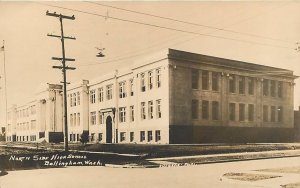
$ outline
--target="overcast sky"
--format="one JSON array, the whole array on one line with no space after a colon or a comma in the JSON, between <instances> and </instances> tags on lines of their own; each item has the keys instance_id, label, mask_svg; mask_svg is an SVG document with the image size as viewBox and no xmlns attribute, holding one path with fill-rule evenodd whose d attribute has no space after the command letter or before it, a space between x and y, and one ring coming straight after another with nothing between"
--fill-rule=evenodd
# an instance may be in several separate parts
<instances>
[{"instance_id":1,"label":"overcast sky","mask_svg":"<svg viewBox=\"0 0 300 188\"><path fill-rule=\"evenodd\" d=\"M5 39L8 102L9 107L13 104L21 104L29 101L41 84L50 83L59 83L62 77L60 71L50 68L60 63L51 60L52 56L61 57L61 45L58 39L45 36L49 33L60 35L59 20L53 17L46 16L46 11L61 13L67 15L75 15L75 21L64 20L65 35L74 36L78 39L66 41L66 51L67 57L75 58L77 62L68 62L77 70L68 72L68 78L70 82L94 78L104 73L121 67L130 65L138 56L143 56L167 48L171 48L220 57L266 65L293 70L295 75L300 75L300 52L295 52L296 42L300 41L300 2L292 1L260 2L128 2L98 2L94 3L84 2L43 2L0 2L0 42ZM295 108L300 105L300 82L298 78L295 88ZM3 79L1 79L1 99L0 103L2 119L4 110ZM105 58L96 58L97 51L94 47L105 48ZM0 60L1 66L0 75L3 75L3 53L0 53ZM112 8L104 5L114 6L121 9ZM171 18L165 20L157 16Z\"/></svg>"}]
</instances>

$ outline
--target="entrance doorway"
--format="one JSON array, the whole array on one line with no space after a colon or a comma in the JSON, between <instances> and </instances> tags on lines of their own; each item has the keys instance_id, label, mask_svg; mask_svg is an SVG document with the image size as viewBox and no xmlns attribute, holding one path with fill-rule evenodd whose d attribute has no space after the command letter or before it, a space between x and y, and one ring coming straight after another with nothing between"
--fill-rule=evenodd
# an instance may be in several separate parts
<instances>
[{"instance_id":1,"label":"entrance doorway","mask_svg":"<svg viewBox=\"0 0 300 188\"><path fill-rule=\"evenodd\" d=\"M112 143L112 120L111 116L108 116L106 120L106 143Z\"/></svg>"}]
</instances>

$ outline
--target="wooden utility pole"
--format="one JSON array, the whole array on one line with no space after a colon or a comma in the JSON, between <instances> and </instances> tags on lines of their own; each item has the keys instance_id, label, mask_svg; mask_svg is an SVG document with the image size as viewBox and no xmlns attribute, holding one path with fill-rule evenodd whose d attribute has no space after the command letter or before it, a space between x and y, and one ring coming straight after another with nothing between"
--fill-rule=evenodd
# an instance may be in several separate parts
<instances>
[{"instance_id":1,"label":"wooden utility pole","mask_svg":"<svg viewBox=\"0 0 300 188\"><path fill-rule=\"evenodd\" d=\"M67 110L67 91L66 87L67 83L66 72L68 70L74 70L77 68L66 66L66 61L75 61L75 59L67 58L65 56L65 50L64 39L71 39L75 40L77 38L73 37L70 37L64 36L63 25L63 19L75 20L75 19L74 15L70 17L71 16L67 16L60 14L55 13L57 12L51 13L50 14L47 10L46 15L49 16L55 17L59 18L61 31L61 35L59 36L60 35L47 34L47 36L59 38L61 40L62 52L62 58L56 57L52 57L52 60L58 60L62 62L62 66L52 66L52 68L61 69L63 74L63 84L64 104L64 126L65 130L64 135L64 141L65 151L68 152L68 122L67 115L68 117Z\"/></svg>"}]
</instances>

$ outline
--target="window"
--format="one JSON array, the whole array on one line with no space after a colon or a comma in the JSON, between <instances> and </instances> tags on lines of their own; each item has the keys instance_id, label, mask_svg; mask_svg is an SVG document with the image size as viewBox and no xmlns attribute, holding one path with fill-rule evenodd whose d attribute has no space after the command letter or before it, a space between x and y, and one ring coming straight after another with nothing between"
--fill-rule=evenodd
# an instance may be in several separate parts
<instances>
[{"instance_id":1,"label":"window","mask_svg":"<svg viewBox=\"0 0 300 188\"><path fill-rule=\"evenodd\" d=\"M192 89L198 89L199 85L199 71L196 69L192 69Z\"/></svg>"},{"instance_id":2,"label":"window","mask_svg":"<svg viewBox=\"0 0 300 188\"><path fill-rule=\"evenodd\" d=\"M161 118L162 117L161 106L161 100L156 100L156 116L157 118Z\"/></svg>"},{"instance_id":3,"label":"window","mask_svg":"<svg viewBox=\"0 0 300 188\"><path fill-rule=\"evenodd\" d=\"M103 135L104 134L100 133L98 135L98 141L102 141L103 139Z\"/></svg>"},{"instance_id":4,"label":"window","mask_svg":"<svg viewBox=\"0 0 300 188\"><path fill-rule=\"evenodd\" d=\"M130 95L133 96L134 95L133 86L133 79L130 79L129 84L130 82L129 88L130 86Z\"/></svg>"},{"instance_id":5,"label":"window","mask_svg":"<svg viewBox=\"0 0 300 188\"><path fill-rule=\"evenodd\" d=\"M272 97L275 97L275 86L276 88L275 82L276 81L272 80L270 82L270 93Z\"/></svg>"},{"instance_id":6,"label":"window","mask_svg":"<svg viewBox=\"0 0 300 188\"><path fill-rule=\"evenodd\" d=\"M157 142L161 140L161 135L160 130L156 130L155 133L155 141Z\"/></svg>"},{"instance_id":7,"label":"window","mask_svg":"<svg viewBox=\"0 0 300 188\"><path fill-rule=\"evenodd\" d=\"M36 128L36 120L31 120L31 130L35 130Z\"/></svg>"},{"instance_id":8,"label":"window","mask_svg":"<svg viewBox=\"0 0 300 188\"><path fill-rule=\"evenodd\" d=\"M218 91L219 89L219 73L213 72L212 73L212 90L214 91Z\"/></svg>"},{"instance_id":9,"label":"window","mask_svg":"<svg viewBox=\"0 0 300 188\"><path fill-rule=\"evenodd\" d=\"M91 141L93 142L95 139L95 133L91 133Z\"/></svg>"},{"instance_id":10,"label":"window","mask_svg":"<svg viewBox=\"0 0 300 188\"><path fill-rule=\"evenodd\" d=\"M31 115L37 114L36 113L36 106L34 105L32 106L31 107Z\"/></svg>"},{"instance_id":11,"label":"window","mask_svg":"<svg viewBox=\"0 0 300 188\"><path fill-rule=\"evenodd\" d=\"M80 141L80 135L78 133L76 136L76 140L79 141Z\"/></svg>"},{"instance_id":12,"label":"window","mask_svg":"<svg viewBox=\"0 0 300 188\"><path fill-rule=\"evenodd\" d=\"M231 93L235 93L236 91L236 79L235 75L231 75L230 77L229 75L229 92Z\"/></svg>"},{"instance_id":13,"label":"window","mask_svg":"<svg viewBox=\"0 0 300 188\"><path fill-rule=\"evenodd\" d=\"M94 111L95 112L90 112L90 119L91 125L95 125L96 123L96 112Z\"/></svg>"},{"instance_id":14,"label":"window","mask_svg":"<svg viewBox=\"0 0 300 188\"><path fill-rule=\"evenodd\" d=\"M263 121L266 122L268 121L268 106L264 105L263 108Z\"/></svg>"},{"instance_id":15,"label":"window","mask_svg":"<svg viewBox=\"0 0 300 188\"><path fill-rule=\"evenodd\" d=\"M146 141L145 140L145 131L140 131L140 142Z\"/></svg>"},{"instance_id":16,"label":"window","mask_svg":"<svg viewBox=\"0 0 300 188\"><path fill-rule=\"evenodd\" d=\"M130 142L133 142L134 140L134 132L130 132Z\"/></svg>"},{"instance_id":17,"label":"window","mask_svg":"<svg viewBox=\"0 0 300 188\"><path fill-rule=\"evenodd\" d=\"M207 119L208 121L209 117L209 101L207 101L203 100L202 103L202 119Z\"/></svg>"},{"instance_id":18,"label":"window","mask_svg":"<svg viewBox=\"0 0 300 188\"><path fill-rule=\"evenodd\" d=\"M95 90L91 90L90 93L90 103L93 104L96 102L96 91Z\"/></svg>"},{"instance_id":19,"label":"window","mask_svg":"<svg viewBox=\"0 0 300 188\"><path fill-rule=\"evenodd\" d=\"M248 93L249 95L253 95L254 93L254 79L252 78L248 78Z\"/></svg>"},{"instance_id":20,"label":"window","mask_svg":"<svg viewBox=\"0 0 300 188\"><path fill-rule=\"evenodd\" d=\"M275 122L275 118L276 108L275 106L271 106L271 122Z\"/></svg>"},{"instance_id":21,"label":"window","mask_svg":"<svg viewBox=\"0 0 300 188\"><path fill-rule=\"evenodd\" d=\"M139 75L141 76L141 92L145 92L146 91L145 80L145 75L143 74Z\"/></svg>"},{"instance_id":22,"label":"window","mask_svg":"<svg viewBox=\"0 0 300 188\"><path fill-rule=\"evenodd\" d=\"M208 90L209 88L209 72L207 71L202 71L202 89L204 90Z\"/></svg>"},{"instance_id":23,"label":"window","mask_svg":"<svg viewBox=\"0 0 300 188\"><path fill-rule=\"evenodd\" d=\"M239 106L239 121L245 121L245 104L240 103Z\"/></svg>"},{"instance_id":24,"label":"window","mask_svg":"<svg viewBox=\"0 0 300 188\"><path fill-rule=\"evenodd\" d=\"M145 102L141 102L141 117L142 121L144 119L146 119L145 105Z\"/></svg>"},{"instance_id":25,"label":"window","mask_svg":"<svg viewBox=\"0 0 300 188\"><path fill-rule=\"evenodd\" d=\"M269 94L269 80L265 79L263 81L263 96L268 96Z\"/></svg>"},{"instance_id":26,"label":"window","mask_svg":"<svg viewBox=\"0 0 300 188\"><path fill-rule=\"evenodd\" d=\"M149 72L148 73L148 85L150 91L153 87L153 72L151 71Z\"/></svg>"},{"instance_id":27,"label":"window","mask_svg":"<svg viewBox=\"0 0 300 188\"><path fill-rule=\"evenodd\" d=\"M72 108L73 104L73 94L71 94L69 95L70 99L70 105Z\"/></svg>"},{"instance_id":28,"label":"window","mask_svg":"<svg viewBox=\"0 0 300 188\"><path fill-rule=\"evenodd\" d=\"M278 92L277 90L278 96L280 99L282 96L282 82L278 82L278 88L277 86Z\"/></svg>"},{"instance_id":29,"label":"window","mask_svg":"<svg viewBox=\"0 0 300 188\"><path fill-rule=\"evenodd\" d=\"M149 101L148 104L148 117L149 119L153 119L153 101Z\"/></svg>"},{"instance_id":30,"label":"window","mask_svg":"<svg viewBox=\"0 0 300 188\"><path fill-rule=\"evenodd\" d=\"M125 122L126 120L126 108L125 107L121 107L120 109L119 107L119 121L121 122Z\"/></svg>"},{"instance_id":31,"label":"window","mask_svg":"<svg viewBox=\"0 0 300 188\"><path fill-rule=\"evenodd\" d=\"M100 111L98 111L98 119L99 123L98 121L99 124L104 124L104 122L103 113Z\"/></svg>"},{"instance_id":32,"label":"window","mask_svg":"<svg viewBox=\"0 0 300 188\"><path fill-rule=\"evenodd\" d=\"M77 121L76 123L77 119L76 113L74 113L73 116L73 126L76 126L77 125Z\"/></svg>"},{"instance_id":33,"label":"window","mask_svg":"<svg viewBox=\"0 0 300 188\"><path fill-rule=\"evenodd\" d=\"M235 121L235 103L230 103L229 106L229 120L231 121Z\"/></svg>"},{"instance_id":34,"label":"window","mask_svg":"<svg viewBox=\"0 0 300 188\"><path fill-rule=\"evenodd\" d=\"M245 77L241 76L239 76L239 94L245 94Z\"/></svg>"},{"instance_id":35,"label":"window","mask_svg":"<svg viewBox=\"0 0 300 188\"><path fill-rule=\"evenodd\" d=\"M134 122L134 106L130 106L130 121L133 122Z\"/></svg>"},{"instance_id":36,"label":"window","mask_svg":"<svg viewBox=\"0 0 300 188\"><path fill-rule=\"evenodd\" d=\"M277 109L278 117L278 122L282 122L283 120L283 109L280 105Z\"/></svg>"},{"instance_id":37,"label":"window","mask_svg":"<svg viewBox=\"0 0 300 188\"><path fill-rule=\"evenodd\" d=\"M157 88L161 87L161 70L160 69L156 69L156 84Z\"/></svg>"},{"instance_id":38,"label":"window","mask_svg":"<svg viewBox=\"0 0 300 188\"><path fill-rule=\"evenodd\" d=\"M73 114L70 114L70 126L73 126Z\"/></svg>"},{"instance_id":39,"label":"window","mask_svg":"<svg viewBox=\"0 0 300 188\"><path fill-rule=\"evenodd\" d=\"M194 100L196 99L192 100L192 105L191 103L192 109L192 119L198 119L198 115L199 111L198 113L198 107L199 105L198 100Z\"/></svg>"},{"instance_id":40,"label":"window","mask_svg":"<svg viewBox=\"0 0 300 188\"><path fill-rule=\"evenodd\" d=\"M80 113L77 113L77 125L80 126Z\"/></svg>"},{"instance_id":41,"label":"window","mask_svg":"<svg viewBox=\"0 0 300 188\"><path fill-rule=\"evenodd\" d=\"M77 97L75 92L73 95L73 106L76 106L77 104Z\"/></svg>"},{"instance_id":42,"label":"window","mask_svg":"<svg viewBox=\"0 0 300 188\"><path fill-rule=\"evenodd\" d=\"M77 92L77 105L80 105L80 94L81 93Z\"/></svg>"},{"instance_id":43,"label":"window","mask_svg":"<svg viewBox=\"0 0 300 188\"><path fill-rule=\"evenodd\" d=\"M254 105L252 104L248 104L248 121L254 121Z\"/></svg>"},{"instance_id":44,"label":"window","mask_svg":"<svg viewBox=\"0 0 300 188\"><path fill-rule=\"evenodd\" d=\"M121 98L125 98L126 96L126 82L120 82L119 85L119 97Z\"/></svg>"},{"instance_id":45,"label":"window","mask_svg":"<svg viewBox=\"0 0 300 188\"><path fill-rule=\"evenodd\" d=\"M99 102L103 102L104 100L104 94L103 87L102 87L98 89L98 100Z\"/></svg>"},{"instance_id":46,"label":"window","mask_svg":"<svg viewBox=\"0 0 300 188\"><path fill-rule=\"evenodd\" d=\"M151 142L153 139L152 131L149 131L147 132L148 136L147 134L148 138L148 142Z\"/></svg>"},{"instance_id":47,"label":"window","mask_svg":"<svg viewBox=\"0 0 300 188\"><path fill-rule=\"evenodd\" d=\"M106 88L106 94L107 100L111 100L112 98L112 85L107 85Z\"/></svg>"},{"instance_id":48,"label":"window","mask_svg":"<svg viewBox=\"0 0 300 188\"><path fill-rule=\"evenodd\" d=\"M120 141L123 142L126 140L126 133L125 132L121 132L120 135Z\"/></svg>"},{"instance_id":49,"label":"window","mask_svg":"<svg viewBox=\"0 0 300 188\"><path fill-rule=\"evenodd\" d=\"M219 118L219 102L217 101L212 101L212 119L214 120L218 120Z\"/></svg>"}]
</instances>

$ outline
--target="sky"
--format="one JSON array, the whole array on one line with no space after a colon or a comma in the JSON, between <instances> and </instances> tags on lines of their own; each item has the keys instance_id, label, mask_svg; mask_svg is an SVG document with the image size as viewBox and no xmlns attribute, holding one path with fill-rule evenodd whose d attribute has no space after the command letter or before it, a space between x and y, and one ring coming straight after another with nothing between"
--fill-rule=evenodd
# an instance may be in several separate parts
<instances>
[{"instance_id":1,"label":"sky","mask_svg":"<svg viewBox=\"0 0 300 188\"><path fill-rule=\"evenodd\" d=\"M152 1L146 2L129 1L117 2L113 1L73 2L44 1L26 2L12 2L0 1L0 42L5 39L5 49L8 108L13 104L23 104L30 101L39 87L48 83L59 83L63 77L58 69L52 69L52 65L61 65L50 58L54 56L61 57L61 44L58 38L47 37L48 33L60 35L60 27L58 18L46 16L46 11L59 13L70 16L74 15L76 20L64 20L64 31L66 36L74 36L77 40L65 40L66 57L75 58L76 62L68 62L68 65L76 67L75 71L68 71L68 81L75 82L85 79L91 79L116 69L131 65L137 58L168 48L254 63L292 70L295 75L300 75L300 53L294 50L300 40L300 1L257 1L253 2L205 1L185 2L181 1L167 2ZM3 70L4 62L4 53L0 51L0 87L0 123L4 118L5 106ZM296 79L294 105L296 110L300 104L300 79ZM97 48L105 48L103 58L96 57Z\"/></svg>"}]
</instances>

